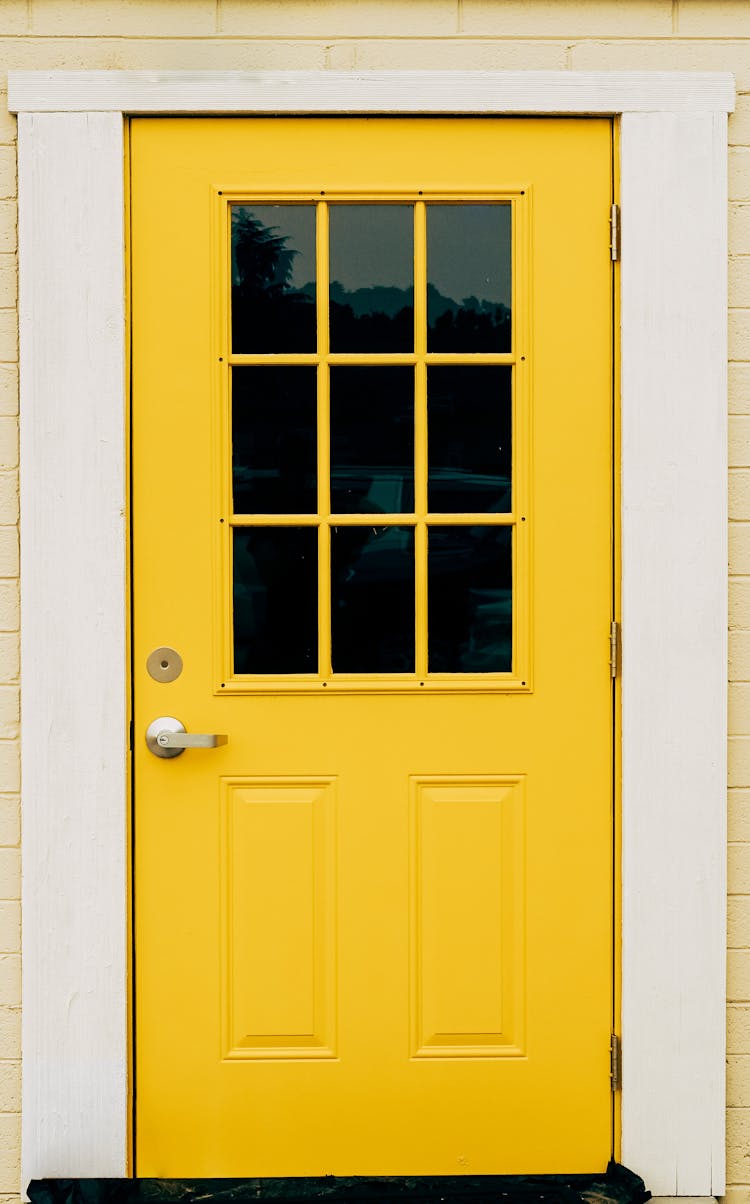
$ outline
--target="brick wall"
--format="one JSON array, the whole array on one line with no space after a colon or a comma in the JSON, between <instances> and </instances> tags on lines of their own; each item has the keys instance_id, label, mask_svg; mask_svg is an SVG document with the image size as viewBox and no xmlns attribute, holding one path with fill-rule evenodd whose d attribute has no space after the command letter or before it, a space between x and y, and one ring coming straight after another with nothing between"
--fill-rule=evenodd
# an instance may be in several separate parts
<instances>
[{"instance_id":1,"label":"brick wall","mask_svg":"<svg viewBox=\"0 0 750 1204\"><path fill-rule=\"evenodd\" d=\"M728 1176L733 1204L750 1204L750 4L745 0L0 0L0 89L5 89L4 72L13 69L433 69L729 70L735 73L738 91L737 109L730 121L730 483L730 685L728 1012ZM18 1193L20 1002L18 671L16 200L15 127L0 91L0 1204Z\"/></svg>"},{"instance_id":2,"label":"brick wall","mask_svg":"<svg viewBox=\"0 0 750 1204\"><path fill-rule=\"evenodd\" d=\"M18 520L18 437L17 296L15 119L8 115L4 97L0 109L0 1200L13 1199L18 1191L20 1131L20 881L19 659ZM0 10L0 37L10 31ZM10 26L15 33L15 12Z\"/></svg>"}]
</instances>

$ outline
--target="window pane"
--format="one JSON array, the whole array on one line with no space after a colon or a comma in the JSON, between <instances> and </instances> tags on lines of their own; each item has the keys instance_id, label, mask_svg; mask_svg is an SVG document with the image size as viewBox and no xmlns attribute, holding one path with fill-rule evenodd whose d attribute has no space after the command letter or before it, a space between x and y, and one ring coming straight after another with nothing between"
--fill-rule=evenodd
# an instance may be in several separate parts
<instances>
[{"instance_id":1,"label":"window pane","mask_svg":"<svg viewBox=\"0 0 750 1204\"><path fill-rule=\"evenodd\" d=\"M430 527L428 538L428 662L430 672L465 673L510 672L512 667L512 533L510 528L485 526L461 527Z\"/></svg>"},{"instance_id":2,"label":"window pane","mask_svg":"<svg viewBox=\"0 0 750 1204\"><path fill-rule=\"evenodd\" d=\"M508 367L462 366L428 367L428 407L429 509L434 512L508 512L511 508L511 398L512 369Z\"/></svg>"},{"instance_id":3,"label":"window pane","mask_svg":"<svg viewBox=\"0 0 750 1204\"><path fill-rule=\"evenodd\" d=\"M234 673L273 674L315 673L317 668L317 528L235 528L233 533L234 605Z\"/></svg>"},{"instance_id":4,"label":"window pane","mask_svg":"<svg viewBox=\"0 0 750 1204\"><path fill-rule=\"evenodd\" d=\"M317 381L315 367L242 367L232 369L232 443L234 512L238 514L291 513L315 513L317 509Z\"/></svg>"},{"instance_id":5,"label":"window pane","mask_svg":"<svg viewBox=\"0 0 750 1204\"><path fill-rule=\"evenodd\" d=\"M232 246L232 345L234 353L316 352L315 257L315 207L286 205L233 205L231 209Z\"/></svg>"},{"instance_id":6,"label":"window pane","mask_svg":"<svg viewBox=\"0 0 750 1204\"><path fill-rule=\"evenodd\" d=\"M369 512L392 513L414 510L413 471L414 443L414 373L412 367L332 367L330 377L331 451L331 509L333 513Z\"/></svg>"},{"instance_id":7,"label":"window pane","mask_svg":"<svg viewBox=\"0 0 750 1204\"><path fill-rule=\"evenodd\" d=\"M414 586L414 530L410 527L368 527L334 527L331 532L332 586L332 664L334 672L349 673L413 672L415 637Z\"/></svg>"},{"instance_id":8,"label":"window pane","mask_svg":"<svg viewBox=\"0 0 750 1204\"><path fill-rule=\"evenodd\" d=\"M333 352L405 352L413 350L413 205L332 205L329 210L330 248L330 345Z\"/></svg>"},{"instance_id":9,"label":"window pane","mask_svg":"<svg viewBox=\"0 0 750 1204\"><path fill-rule=\"evenodd\" d=\"M503 352L511 350L511 205L503 204L427 205L427 268L428 350L456 352Z\"/></svg>"}]
</instances>

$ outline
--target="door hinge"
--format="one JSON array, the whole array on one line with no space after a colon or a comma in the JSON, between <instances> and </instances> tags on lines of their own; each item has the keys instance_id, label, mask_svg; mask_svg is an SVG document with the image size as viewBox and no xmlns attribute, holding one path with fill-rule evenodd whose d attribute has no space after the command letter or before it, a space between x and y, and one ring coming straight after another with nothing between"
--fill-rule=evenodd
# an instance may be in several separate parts
<instances>
[{"instance_id":1,"label":"door hinge","mask_svg":"<svg viewBox=\"0 0 750 1204\"><path fill-rule=\"evenodd\" d=\"M618 621L612 621L610 625L610 672L613 679L617 677L619 666L620 630Z\"/></svg>"},{"instance_id":2,"label":"door hinge","mask_svg":"<svg viewBox=\"0 0 750 1204\"><path fill-rule=\"evenodd\" d=\"M612 204L610 211L610 249L612 261L618 261L620 257L621 226L620 225L620 208L618 204Z\"/></svg>"},{"instance_id":3,"label":"door hinge","mask_svg":"<svg viewBox=\"0 0 750 1204\"><path fill-rule=\"evenodd\" d=\"M622 1053L621 1040L618 1035L613 1033L611 1036L610 1053L610 1066L611 1088L613 1092L621 1090L622 1084Z\"/></svg>"}]
</instances>

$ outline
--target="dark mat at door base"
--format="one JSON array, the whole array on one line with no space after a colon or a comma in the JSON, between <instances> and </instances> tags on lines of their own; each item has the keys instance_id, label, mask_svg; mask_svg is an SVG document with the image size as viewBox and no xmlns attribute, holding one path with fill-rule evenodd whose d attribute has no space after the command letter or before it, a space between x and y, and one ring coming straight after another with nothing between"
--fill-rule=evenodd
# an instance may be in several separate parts
<instances>
[{"instance_id":1,"label":"dark mat at door base","mask_svg":"<svg viewBox=\"0 0 750 1204\"><path fill-rule=\"evenodd\" d=\"M32 1204L214 1204L359 1204L499 1204L644 1204L651 1196L640 1176L611 1161L605 1174L528 1176L349 1177L233 1179L34 1179L27 1190Z\"/></svg>"}]
</instances>

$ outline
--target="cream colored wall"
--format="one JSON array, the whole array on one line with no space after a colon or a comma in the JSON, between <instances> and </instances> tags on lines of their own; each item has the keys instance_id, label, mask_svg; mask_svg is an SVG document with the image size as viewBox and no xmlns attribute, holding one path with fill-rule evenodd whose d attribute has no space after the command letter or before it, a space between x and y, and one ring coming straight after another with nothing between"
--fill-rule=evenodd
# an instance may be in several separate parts
<instances>
[{"instance_id":1,"label":"cream colored wall","mask_svg":"<svg viewBox=\"0 0 750 1204\"><path fill-rule=\"evenodd\" d=\"M735 1204L750 1204L750 4L745 0L0 0L0 88L10 69L468 69L558 69L731 70L738 88L737 110L730 120L730 483L730 688L728 1016L728 1194ZM19 1185L20 934L19 865L17 438L17 321L15 121L8 115L4 89L0 97L0 1204L17 1197Z\"/></svg>"}]
</instances>

